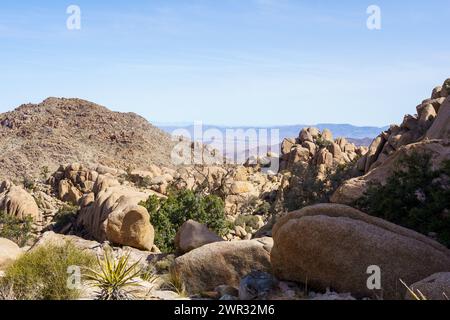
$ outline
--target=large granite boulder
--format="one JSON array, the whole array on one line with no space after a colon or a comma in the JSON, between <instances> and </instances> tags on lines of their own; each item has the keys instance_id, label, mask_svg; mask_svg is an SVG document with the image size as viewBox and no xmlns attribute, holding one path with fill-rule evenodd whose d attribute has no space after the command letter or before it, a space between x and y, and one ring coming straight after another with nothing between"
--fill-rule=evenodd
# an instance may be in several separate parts
<instances>
[{"instance_id":1,"label":"large granite boulder","mask_svg":"<svg viewBox=\"0 0 450 320\"><path fill-rule=\"evenodd\" d=\"M382 297L386 299L404 298L405 289L399 281L401 279L407 283L413 283L437 272L450 271L450 253L448 249L433 240L406 228L401 227L378 218L372 217L348 206L332 204L322 204L304 208L302 210L290 213L280 219L273 228L274 245L271 255L271 260L274 273L279 279L307 283L310 288L320 290L331 288L339 292L349 292L356 297ZM370 290L366 284L370 275L367 273L370 266L378 266L381 270L381 290Z\"/></svg>"},{"instance_id":2,"label":"large granite boulder","mask_svg":"<svg viewBox=\"0 0 450 320\"><path fill-rule=\"evenodd\" d=\"M217 242L205 245L175 259L174 265L172 267L172 272L179 275L186 286L187 291L192 294L208 291L213 291L218 285L226 285L238 287L240 283L240 279L253 271L269 272L271 268L270 263L270 252L272 245L272 238L262 238L255 240L248 240L229 242Z\"/></svg>"}]
</instances>

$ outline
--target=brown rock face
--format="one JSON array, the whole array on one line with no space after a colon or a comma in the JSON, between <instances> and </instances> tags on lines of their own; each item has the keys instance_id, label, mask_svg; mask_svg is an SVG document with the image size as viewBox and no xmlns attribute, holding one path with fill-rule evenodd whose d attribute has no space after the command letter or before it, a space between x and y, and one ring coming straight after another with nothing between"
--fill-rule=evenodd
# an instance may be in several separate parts
<instances>
[{"instance_id":1,"label":"brown rock face","mask_svg":"<svg viewBox=\"0 0 450 320\"><path fill-rule=\"evenodd\" d=\"M4 211L8 214L16 217L20 219L24 219L27 217L32 217L34 221L38 221L40 219L40 215L38 207L33 197L26 191L20 187L15 186L4 181L0 187L0 210Z\"/></svg>"},{"instance_id":2,"label":"brown rock face","mask_svg":"<svg viewBox=\"0 0 450 320\"><path fill-rule=\"evenodd\" d=\"M223 239L213 232L209 230L206 226L197 222L193 220L188 220L181 226L176 235L175 240L175 246L178 253L183 254L210 243L223 241Z\"/></svg>"},{"instance_id":3,"label":"brown rock face","mask_svg":"<svg viewBox=\"0 0 450 320\"><path fill-rule=\"evenodd\" d=\"M227 285L238 287L241 278L253 271L258 271L269 272L271 268L270 265L270 258L271 238L262 238L257 240L247 240L231 242L218 242L209 244L196 249L176 259L173 266L173 271L180 275L190 293L198 293L206 291L212 291L219 285Z\"/></svg>"},{"instance_id":4,"label":"brown rock face","mask_svg":"<svg viewBox=\"0 0 450 320\"><path fill-rule=\"evenodd\" d=\"M322 204L305 208L282 217L273 228L274 246L271 255L271 260L274 273L279 279L302 282L307 281L309 286L319 291L330 287L338 292L350 292L357 297L373 297L382 295L386 299L402 299L406 293L399 281L401 279L408 283L413 283L437 272L450 271L450 252L445 247L430 239L411 230L406 229L383 220L369 216L355 209L344 205ZM368 267L373 265L381 267L381 291L368 289L367 282L370 275L367 271Z\"/></svg>"},{"instance_id":5,"label":"brown rock face","mask_svg":"<svg viewBox=\"0 0 450 320\"><path fill-rule=\"evenodd\" d=\"M417 282L411 285L410 288L419 296L418 290L425 296L427 300L447 300L450 296L450 272L444 272L442 273L437 273L432 275L427 278ZM406 294L405 299L410 300L415 299L409 291Z\"/></svg>"}]
</instances>

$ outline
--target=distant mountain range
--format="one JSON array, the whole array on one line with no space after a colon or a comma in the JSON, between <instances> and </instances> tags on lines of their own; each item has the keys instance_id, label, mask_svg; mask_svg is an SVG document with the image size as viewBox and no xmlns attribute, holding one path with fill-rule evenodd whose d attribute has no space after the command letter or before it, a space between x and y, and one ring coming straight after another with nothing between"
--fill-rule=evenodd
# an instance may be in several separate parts
<instances>
[{"instance_id":1,"label":"distant mountain range","mask_svg":"<svg viewBox=\"0 0 450 320\"><path fill-rule=\"evenodd\" d=\"M367 145L381 132L388 129L389 127L356 126L348 124L332 124L322 123L324 124L308 125L304 125L300 124L296 125L272 126L240 127L231 127L208 125L204 124L202 130L205 131L211 129L217 129L225 135L226 129L241 129L245 131L249 129L279 129L279 133L280 141L289 137L297 137L302 128L314 126L321 130L328 128L333 134L335 138L340 137L346 137L352 142L358 145ZM171 134L174 130L183 129L187 130L192 138L194 133L194 125L179 124L181 125L173 124L156 124L156 126L165 131Z\"/></svg>"}]
</instances>

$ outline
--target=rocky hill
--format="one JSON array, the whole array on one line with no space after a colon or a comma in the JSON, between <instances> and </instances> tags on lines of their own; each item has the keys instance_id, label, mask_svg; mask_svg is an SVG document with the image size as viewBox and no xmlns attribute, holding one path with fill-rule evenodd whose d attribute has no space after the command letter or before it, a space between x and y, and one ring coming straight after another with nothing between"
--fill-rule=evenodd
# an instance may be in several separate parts
<instances>
[{"instance_id":1,"label":"rocky hill","mask_svg":"<svg viewBox=\"0 0 450 320\"><path fill-rule=\"evenodd\" d=\"M143 118L133 113L125 113L113 112L102 106L86 101L78 99L49 98L39 104L25 104L12 111L0 115L0 143L2 150L0 157L0 180L6 179L21 180L25 176L36 176L40 174L43 168L48 167L49 172L55 171L60 164L78 162L86 164L97 163L124 170L130 167L141 169L146 169L152 164L170 166L170 153L172 146L170 136L152 125Z\"/></svg>"}]
</instances>

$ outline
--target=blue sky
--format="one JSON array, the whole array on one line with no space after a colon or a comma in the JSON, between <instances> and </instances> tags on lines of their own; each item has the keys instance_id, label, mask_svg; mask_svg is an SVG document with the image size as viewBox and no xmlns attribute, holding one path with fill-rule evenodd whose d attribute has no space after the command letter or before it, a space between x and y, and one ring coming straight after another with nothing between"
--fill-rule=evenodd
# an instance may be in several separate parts
<instances>
[{"instance_id":1,"label":"blue sky","mask_svg":"<svg viewBox=\"0 0 450 320\"><path fill-rule=\"evenodd\" d=\"M49 96L85 98L118 111L132 111L142 115L152 122L186 122L200 120L206 123L226 125L273 125L328 122L379 126L401 121L404 114L414 113L416 104L429 96L432 88L450 77L450 43L448 39L449 0L411 1L371 1L229 0L206 0L94 1L2 0L0 7L0 112L10 110L23 103L30 102L37 103ZM367 6L377 4L382 10L382 30L372 32L366 28ZM81 7L82 30L70 31L66 29L66 9L71 3Z\"/></svg>"}]
</instances>

